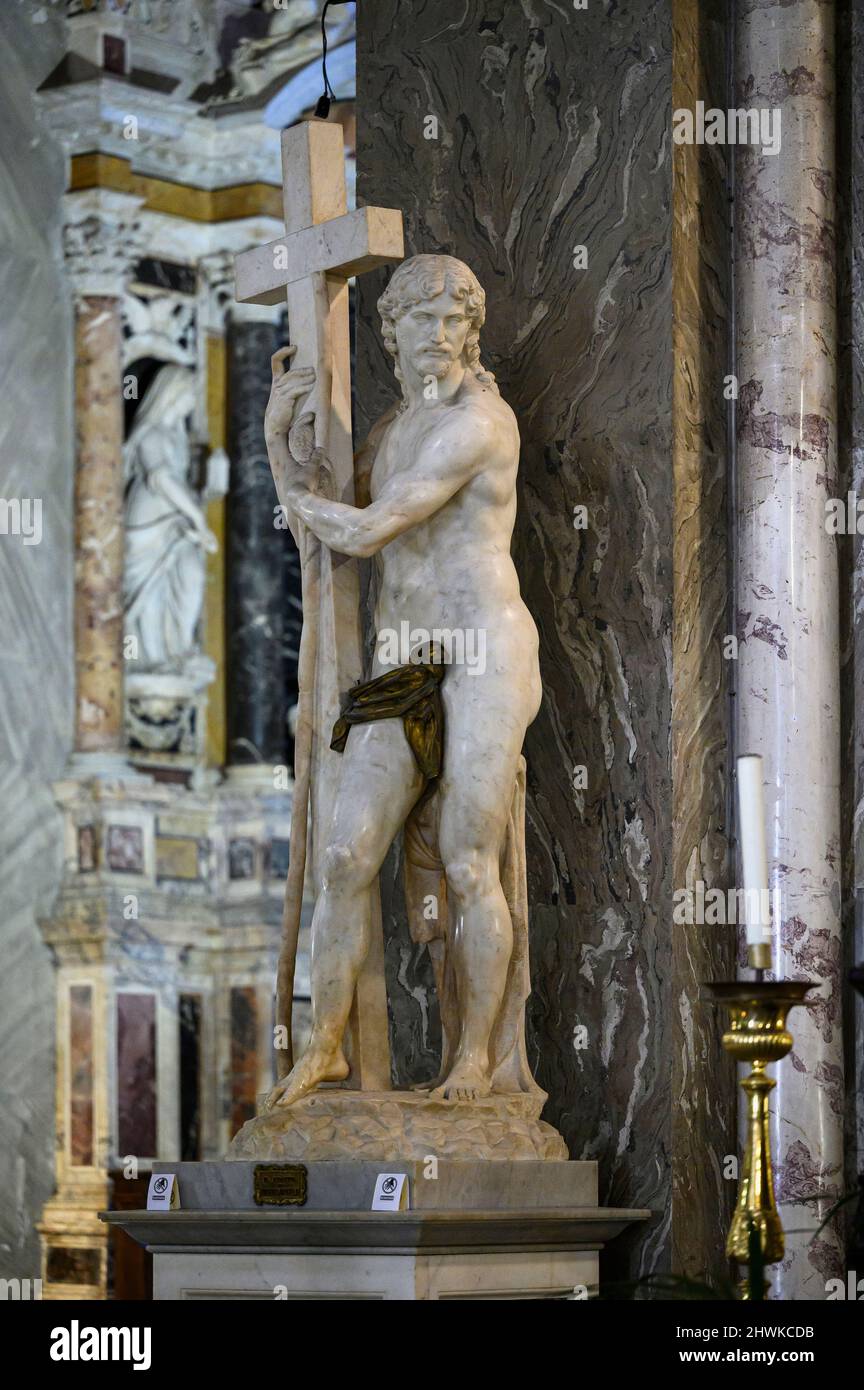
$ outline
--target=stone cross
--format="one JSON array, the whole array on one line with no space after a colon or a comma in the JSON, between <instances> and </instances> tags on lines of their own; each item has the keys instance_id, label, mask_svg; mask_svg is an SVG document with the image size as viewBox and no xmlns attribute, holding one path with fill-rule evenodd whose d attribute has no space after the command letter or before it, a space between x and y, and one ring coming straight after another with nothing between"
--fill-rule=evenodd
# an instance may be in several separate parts
<instances>
[{"instance_id":1,"label":"stone cross","mask_svg":"<svg viewBox=\"0 0 864 1390\"><path fill-rule=\"evenodd\" d=\"M285 235L266 245L240 253L235 260L236 299L242 303L277 304L287 299L289 339L297 349L291 367L314 367L318 376L312 393L298 408L298 414L315 411L315 444L325 452L332 468L336 497L349 504L355 500L351 405L348 277L403 258L402 215L398 210L366 207L347 212L342 126L312 119L282 132L283 195ZM362 674L359 580L357 561L332 553L308 535L301 550L316 560L304 567L304 624L317 630L317 657L312 688L301 691L298 730L306 707L311 715L309 871L316 896L320 886L320 861L339 777L340 755L329 750L332 726L339 713L340 697ZM352 1082L366 1090L389 1089L389 1057L380 908L376 884L371 948L358 987L349 1030ZM307 583L307 569L316 579Z\"/></svg>"}]
</instances>

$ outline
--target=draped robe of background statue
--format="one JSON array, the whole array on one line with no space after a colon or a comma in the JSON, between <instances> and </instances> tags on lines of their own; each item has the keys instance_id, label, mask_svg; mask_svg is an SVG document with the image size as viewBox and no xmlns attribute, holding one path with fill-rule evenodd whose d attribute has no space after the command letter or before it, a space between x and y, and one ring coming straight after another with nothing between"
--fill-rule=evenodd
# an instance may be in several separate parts
<instances>
[{"instance_id":1,"label":"draped robe of background statue","mask_svg":"<svg viewBox=\"0 0 864 1390\"><path fill-rule=\"evenodd\" d=\"M212 679L212 663L200 653L195 638L203 602L205 578L205 552L214 552L218 542L207 526L201 502L189 484L190 447L187 421L195 406L195 372L189 367L172 364L161 367L143 398L124 450L127 478L125 521L124 631L129 652L127 688L133 702L131 713L136 734L149 746L158 746L161 728L169 740L178 734L171 716L184 696L189 696Z\"/></svg>"},{"instance_id":2,"label":"draped robe of background statue","mask_svg":"<svg viewBox=\"0 0 864 1390\"><path fill-rule=\"evenodd\" d=\"M524 837L524 733L541 700L537 630L522 600L509 548L515 517L519 438L516 419L480 360L479 333L485 314L485 294L468 266L450 256L420 255L400 264L379 303L385 344L394 357L403 400L374 427L355 467L356 507L328 497L328 460L314 447L314 417L301 404L315 385L315 371L289 367L293 347L275 354L265 431L278 495L295 527L299 522L336 554L376 558L376 649L369 682L348 695L334 743L345 751L312 926L312 1035L305 1052L269 1095L264 1113L246 1124L232 1144L231 1158L443 1155L467 1157L567 1158L562 1139L538 1118L545 1096L530 1075L525 1051L524 1008L529 989ZM445 1035L441 1074L424 1095L321 1090L349 1075L342 1041L371 930L370 891L394 836L405 827L406 889L413 936L431 946Z\"/></svg>"}]
</instances>

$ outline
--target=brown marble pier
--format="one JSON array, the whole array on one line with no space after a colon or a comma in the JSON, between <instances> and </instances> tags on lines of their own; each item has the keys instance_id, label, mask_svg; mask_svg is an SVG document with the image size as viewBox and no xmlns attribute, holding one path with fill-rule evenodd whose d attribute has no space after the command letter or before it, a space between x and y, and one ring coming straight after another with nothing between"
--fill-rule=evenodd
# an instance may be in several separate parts
<instances>
[{"instance_id":1,"label":"brown marble pier","mask_svg":"<svg viewBox=\"0 0 864 1390\"><path fill-rule=\"evenodd\" d=\"M75 664L76 670L75 739L77 752L120 752L123 730L123 613L122 596L124 541L123 520L123 431L120 299L102 295L83 295L77 300L75 315L75 380L76 454L74 496L76 523L75 570Z\"/></svg>"}]
</instances>

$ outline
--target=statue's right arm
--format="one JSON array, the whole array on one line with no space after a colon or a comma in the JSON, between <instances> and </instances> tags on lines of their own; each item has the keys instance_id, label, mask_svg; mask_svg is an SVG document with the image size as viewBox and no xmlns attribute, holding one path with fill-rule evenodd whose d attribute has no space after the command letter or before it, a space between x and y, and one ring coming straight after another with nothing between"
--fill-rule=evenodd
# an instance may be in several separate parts
<instances>
[{"instance_id":1,"label":"statue's right arm","mask_svg":"<svg viewBox=\"0 0 864 1390\"><path fill-rule=\"evenodd\" d=\"M355 455L354 462L355 496L355 505L361 509L370 505L371 499L369 490L372 470L387 429L398 412L399 404L395 403L371 428L365 441Z\"/></svg>"},{"instance_id":2,"label":"statue's right arm","mask_svg":"<svg viewBox=\"0 0 864 1390\"><path fill-rule=\"evenodd\" d=\"M401 470L386 481L373 502L361 509L312 492L299 474L287 479L285 497L299 519L331 550L359 558L369 558L402 533L423 522L439 510L501 451L498 424L487 416L477 416L467 430L462 417L442 427L420 447L410 469Z\"/></svg>"}]
</instances>

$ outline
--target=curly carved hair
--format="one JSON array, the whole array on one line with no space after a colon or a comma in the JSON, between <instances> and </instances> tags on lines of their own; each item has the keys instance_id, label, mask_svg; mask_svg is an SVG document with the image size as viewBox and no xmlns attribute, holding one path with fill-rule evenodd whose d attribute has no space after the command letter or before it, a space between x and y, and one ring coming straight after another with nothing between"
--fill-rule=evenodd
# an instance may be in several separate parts
<instances>
[{"instance_id":1,"label":"curly carved hair","mask_svg":"<svg viewBox=\"0 0 864 1390\"><path fill-rule=\"evenodd\" d=\"M494 375L483 366L480 360L479 331L485 320L485 293L474 274L464 262L445 254L420 254L403 261L396 269L377 305L381 318L383 343L395 360L397 353L395 329L397 321L414 305L433 298L446 291L463 303L470 325L465 344L468 368L480 383L497 389ZM397 362L396 377L401 377Z\"/></svg>"}]
</instances>

